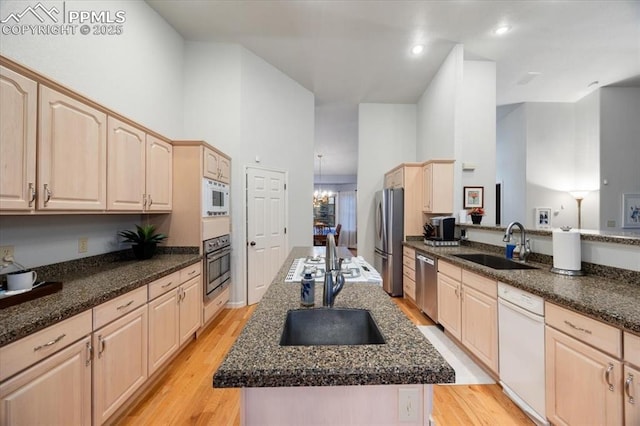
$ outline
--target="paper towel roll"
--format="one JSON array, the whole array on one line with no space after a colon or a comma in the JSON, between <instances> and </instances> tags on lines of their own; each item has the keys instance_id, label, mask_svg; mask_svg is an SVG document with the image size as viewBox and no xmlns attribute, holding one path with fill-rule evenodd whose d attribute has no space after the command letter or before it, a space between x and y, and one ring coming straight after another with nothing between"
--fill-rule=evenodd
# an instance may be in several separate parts
<instances>
[{"instance_id":1,"label":"paper towel roll","mask_svg":"<svg viewBox=\"0 0 640 426\"><path fill-rule=\"evenodd\" d=\"M552 235L553 249L553 267L560 270L577 271L581 270L581 256L580 233L576 230L563 231L559 229L553 231Z\"/></svg>"}]
</instances>

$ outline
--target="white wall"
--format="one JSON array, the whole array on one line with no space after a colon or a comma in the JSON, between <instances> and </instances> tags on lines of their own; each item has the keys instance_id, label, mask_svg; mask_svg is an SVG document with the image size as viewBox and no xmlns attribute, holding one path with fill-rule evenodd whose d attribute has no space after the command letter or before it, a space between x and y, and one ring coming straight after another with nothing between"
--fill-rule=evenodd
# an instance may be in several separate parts
<instances>
[{"instance_id":1,"label":"white wall","mask_svg":"<svg viewBox=\"0 0 640 426\"><path fill-rule=\"evenodd\" d=\"M465 61L463 63L463 77L456 106L455 123L455 156L456 162L454 170L454 212L463 208L463 186L484 186L484 203L485 215L482 221L483 226L495 224L496 145L496 66L494 62L486 61ZM462 162L475 163L475 170L462 172Z\"/></svg>"},{"instance_id":2,"label":"white wall","mask_svg":"<svg viewBox=\"0 0 640 426\"><path fill-rule=\"evenodd\" d=\"M525 108L523 104L519 104L514 107L510 106L510 112L506 113L497 121L496 152L496 181L502 183L502 195L501 224L505 225L513 221L524 221L527 216L525 213L526 209L526 123ZM498 107L503 109L508 107Z\"/></svg>"},{"instance_id":3,"label":"white wall","mask_svg":"<svg viewBox=\"0 0 640 426\"><path fill-rule=\"evenodd\" d=\"M0 39L0 54L28 67L170 138L181 137L183 116L182 83L183 41L180 35L144 2L118 1L102 1L82 2L66 1L66 9L125 11L126 21L123 25L123 34L110 36L88 35L2 35ZM0 222L0 245L15 245L16 260L28 266L43 265L113 251L118 230L133 228L133 223L140 223L140 216L75 215L62 217L52 216L1 217ZM0 16L5 17L12 12L20 12L32 2L2 0L0 4ZM89 237L89 252L78 254L77 239L84 236ZM47 7L55 6L62 10L61 1L43 3Z\"/></svg>"},{"instance_id":4,"label":"white wall","mask_svg":"<svg viewBox=\"0 0 640 426\"><path fill-rule=\"evenodd\" d=\"M358 254L363 256L368 262L373 263L375 218L374 210L375 192L383 188L385 172L404 162L416 162L416 105L398 104L359 104L358 169L357 216Z\"/></svg>"},{"instance_id":5,"label":"white wall","mask_svg":"<svg viewBox=\"0 0 640 426\"><path fill-rule=\"evenodd\" d=\"M185 57L185 138L206 140L232 157L232 202L231 206L234 277L231 299L231 304L240 305L246 304L246 244L244 182L245 165L255 165L285 171L288 175L288 230L289 246L312 246L312 222L314 103L313 94L263 60L241 46L218 43L201 43L187 42Z\"/></svg>"},{"instance_id":6,"label":"white wall","mask_svg":"<svg viewBox=\"0 0 640 426\"><path fill-rule=\"evenodd\" d=\"M499 162L497 178L504 182L503 225L516 220L531 228L535 227L535 207L547 207L552 209L552 227L566 226L577 227L577 202L567 191L587 189L591 191L582 203L582 229L598 229L598 211L599 199L597 189L599 172L598 135L598 94L592 94L575 103L524 103L498 121L497 157Z\"/></svg>"},{"instance_id":7,"label":"white wall","mask_svg":"<svg viewBox=\"0 0 640 426\"><path fill-rule=\"evenodd\" d=\"M0 246L14 246L14 259L28 268L56 263L115 251L128 248L131 244L119 244L118 230L135 229L135 224L140 224L140 215L114 215L110 216L92 215L53 215L49 216L0 216ZM88 251L84 253L78 253L78 238L88 238ZM13 269L3 269L1 273L9 272Z\"/></svg>"},{"instance_id":8,"label":"white wall","mask_svg":"<svg viewBox=\"0 0 640 426\"><path fill-rule=\"evenodd\" d=\"M602 229L613 230L620 230L622 215L621 210L623 193L640 193L640 88L634 87L611 87L600 89L600 142L601 146L600 151L601 183L606 179L608 183L601 186L600 195L600 213ZM607 227L607 221L615 221L617 228Z\"/></svg>"},{"instance_id":9,"label":"white wall","mask_svg":"<svg viewBox=\"0 0 640 426\"><path fill-rule=\"evenodd\" d=\"M182 87L183 39L170 25L143 1L97 1L65 1L66 10L115 11L121 10L125 12L126 21L122 25L123 33L119 35L52 35L1 35L0 54L39 72L169 138L177 138L182 134ZM33 2L3 0L0 4L0 16L4 17L11 12L20 12ZM62 10L62 1L40 1L48 8L54 6Z\"/></svg>"},{"instance_id":10,"label":"white wall","mask_svg":"<svg viewBox=\"0 0 640 426\"><path fill-rule=\"evenodd\" d=\"M455 155L455 129L456 107L462 80L464 51L462 45L456 45L452 49L425 91L420 98L417 107L417 138L416 161L424 161L434 159L452 159Z\"/></svg>"}]
</instances>

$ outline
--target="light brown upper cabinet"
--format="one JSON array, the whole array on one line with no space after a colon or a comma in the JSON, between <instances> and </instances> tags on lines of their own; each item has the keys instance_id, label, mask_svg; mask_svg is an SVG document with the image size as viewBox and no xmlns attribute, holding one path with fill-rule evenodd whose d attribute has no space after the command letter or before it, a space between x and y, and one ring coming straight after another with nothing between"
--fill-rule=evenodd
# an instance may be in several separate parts
<instances>
[{"instance_id":1,"label":"light brown upper cabinet","mask_svg":"<svg viewBox=\"0 0 640 426\"><path fill-rule=\"evenodd\" d=\"M1 113L0 128L0 210L31 210L35 209L36 183L36 137L37 115L37 83L4 67L0 67L0 109Z\"/></svg>"},{"instance_id":2,"label":"light brown upper cabinet","mask_svg":"<svg viewBox=\"0 0 640 426\"><path fill-rule=\"evenodd\" d=\"M423 192L422 197L422 210L426 213L444 213L451 214L453 211L453 183L454 179L453 172L453 160L433 160L425 163L422 167L422 188Z\"/></svg>"},{"instance_id":3,"label":"light brown upper cabinet","mask_svg":"<svg viewBox=\"0 0 640 426\"><path fill-rule=\"evenodd\" d=\"M141 211L146 203L146 192L145 187L146 175L145 171L146 153L146 136L144 132L109 115L108 120L108 178L107 209L112 210L126 210Z\"/></svg>"},{"instance_id":4,"label":"light brown upper cabinet","mask_svg":"<svg viewBox=\"0 0 640 426\"><path fill-rule=\"evenodd\" d=\"M204 150L204 177L229 184L230 182L230 159L220 153L205 147Z\"/></svg>"},{"instance_id":5,"label":"light brown upper cabinet","mask_svg":"<svg viewBox=\"0 0 640 426\"><path fill-rule=\"evenodd\" d=\"M173 168L172 162L173 149L171 144L161 140L151 135L147 134L146 139L146 182L147 200L146 209L152 211L160 211L171 210L172 204Z\"/></svg>"},{"instance_id":6,"label":"light brown upper cabinet","mask_svg":"<svg viewBox=\"0 0 640 426\"><path fill-rule=\"evenodd\" d=\"M135 127L113 117L108 116L108 187L107 206L109 210L134 211L166 211L172 209L172 146L168 143L150 135Z\"/></svg>"},{"instance_id":7,"label":"light brown upper cabinet","mask_svg":"<svg viewBox=\"0 0 640 426\"><path fill-rule=\"evenodd\" d=\"M107 126L106 114L61 93L41 85L39 109L39 138L37 158L38 182L37 208L43 210L106 210L106 164L107 146L106 142Z\"/></svg>"}]
</instances>

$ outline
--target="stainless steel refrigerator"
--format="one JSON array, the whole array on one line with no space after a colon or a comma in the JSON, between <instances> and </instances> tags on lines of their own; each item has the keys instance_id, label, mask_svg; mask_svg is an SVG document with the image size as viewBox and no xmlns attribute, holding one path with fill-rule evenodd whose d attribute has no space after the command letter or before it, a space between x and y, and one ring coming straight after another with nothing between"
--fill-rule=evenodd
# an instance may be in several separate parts
<instances>
[{"instance_id":1,"label":"stainless steel refrigerator","mask_svg":"<svg viewBox=\"0 0 640 426\"><path fill-rule=\"evenodd\" d=\"M376 193L375 202L375 241L374 264L375 269L381 274L383 282L383 289L392 296L403 296L403 276L402 269L403 265L402 252L404 210L404 195L403 188L397 189L385 189Z\"/></svg>"}]
</instances>

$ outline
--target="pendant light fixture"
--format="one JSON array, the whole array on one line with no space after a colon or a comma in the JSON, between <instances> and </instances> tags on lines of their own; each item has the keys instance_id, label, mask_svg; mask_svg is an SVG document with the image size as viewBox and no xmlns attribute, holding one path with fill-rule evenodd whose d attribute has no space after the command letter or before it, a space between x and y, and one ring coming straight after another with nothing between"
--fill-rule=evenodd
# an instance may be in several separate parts
<instances>
[{"instance_id":1,"label":"pendant light fixture","mask_svg":"<svg viewBox=\"0 0 640 426\"><path fill-rule=\"evenodd\" d=\"M318 207L322 204L328 203L328 200L331 195L331 192L323 191L322 188L322 159L323 155L318 153L319 163L319 189L314 191L313 204L314 207Z\"/></svg>"}]
</instances>

